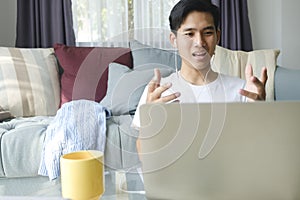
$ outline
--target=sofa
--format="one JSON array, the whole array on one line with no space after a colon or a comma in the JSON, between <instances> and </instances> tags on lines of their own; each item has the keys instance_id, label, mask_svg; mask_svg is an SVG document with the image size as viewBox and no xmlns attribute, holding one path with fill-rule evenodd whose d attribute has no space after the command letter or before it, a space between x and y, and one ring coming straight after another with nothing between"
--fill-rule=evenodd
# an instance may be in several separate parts
<instances>
[{"instance_id":1,"label":"sofa","mask_svg":"<svg viewBox=\"0 0 300 200\"><path fill-rule=\"evenodd\" d=\"M64 105L74 101L86 100L99 103L110 111L110 115L106 120L105 163L107 171L130 169L140 164L136 151L136 139L138 132L131 127L131 121L144 88L153 75L153 68L160 68L163 77L173 73L176 67L180 66L180 59L175 51L156 48L143 44L138 41L134 40L129 42L129 47L73 47L60 44L55 44L53 48L31 49L0 47L0 105L2 109L10 112L12 118L2 119L0 126L0 196L60 196L60 178L50 181L48 177L39 175L38 172L47 129L55 117L56 113ZM233 51L217 46L216 52L212 61L214 70L224 73L244 78L244 68L247 63L252 63L254 70L254 74L259 75L261 66L267 66L269 78L267 88L267 101L300 100L300 86L298 82L300 78L300 70L288 69L277 65L277 58L280 52L272 49L251 51L253 52Z\"/></svg>"}]
</instances>

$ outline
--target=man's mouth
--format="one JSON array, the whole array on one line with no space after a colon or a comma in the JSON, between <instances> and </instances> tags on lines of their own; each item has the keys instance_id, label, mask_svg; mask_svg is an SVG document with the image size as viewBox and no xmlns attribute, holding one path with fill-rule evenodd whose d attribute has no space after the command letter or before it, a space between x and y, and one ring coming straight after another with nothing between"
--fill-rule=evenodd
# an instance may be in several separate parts
<instances>
[{"instance_id":1,"label":"man's mouth","mask_svg":"<svg viewBox=\"0 0 300 200\"><path fill-rule=\"evenodd\" d=\"M206 51L201 51L203 52L195 52L191 54L195 57L205 57L207 53Z\"/></svg>"}]
</instances>

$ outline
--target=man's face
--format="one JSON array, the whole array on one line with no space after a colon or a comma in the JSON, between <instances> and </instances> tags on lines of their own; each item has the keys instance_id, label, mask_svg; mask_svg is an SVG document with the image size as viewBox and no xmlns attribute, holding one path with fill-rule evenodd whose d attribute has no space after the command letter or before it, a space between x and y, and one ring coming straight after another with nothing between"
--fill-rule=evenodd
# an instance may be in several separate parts
<instances>
[{"instance_id":1,"label":"man's face","mask_svg":"<svg viewBox=\"0 0 300 200\"><path fill-rule=\"evenodd\" d=\"M206 12L200 12L194 11L189 14L181 25L177 32L177 40L176 40L178 51L182 58L183 64L184 65L192 66L197 69L200 70L210 66L210 57L214 54L215 48L219 40L219 32L214 25L214 21L212 15Z\"/></svg>"}]
</instances>

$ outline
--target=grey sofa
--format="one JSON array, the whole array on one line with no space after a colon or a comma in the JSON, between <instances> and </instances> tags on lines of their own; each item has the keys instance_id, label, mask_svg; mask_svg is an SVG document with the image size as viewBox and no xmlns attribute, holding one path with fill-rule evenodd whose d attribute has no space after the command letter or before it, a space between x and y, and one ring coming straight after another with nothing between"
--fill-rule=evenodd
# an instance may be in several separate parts
<instances>
[{"instance_id":1,"label":"grey sofa","mask_svg":"<svg viewBox=\"0 0 300 200\"><path fill-rule=\"evenodd\" d=\"M119 62L117 63L112 60L104 66L107 71L107 79L106 96L98 101L112 111L112 116L106 120L106 135L105 162L107 170L125 170L139 165L139 161L136 151L135 143L138 132L131 127L131 121L140 96L145 86L153 75L153 68L160 68L164 76L168 75L175 70L175 66L181 64L175 62L175 58L176 54L172 51L163 50L154 48L141 44L133 40L130 44L133 66L133 70ZM18 195L33 196L60 196L60 180L49 181L48 177L40 176L37 173L39 167L43 145L47 128L55 116L55 114L31 116L21 116L11 120L0 123L0 186L0 196L14 196ZM298 82L300 79L300 70L293 70L278 66L274 67L274 100L278 101L287 100L300 100L300 86ZM58 62L57 68L58 80L61 80L62 74L67 72L60 68L64 60L59 58L53 50L53 54ZM0 61L0 68L5 65ZM277 56L274 56L275 64ZM62 87L62 83L59 83L59 87Z\"/></svg>"}]
</instances>

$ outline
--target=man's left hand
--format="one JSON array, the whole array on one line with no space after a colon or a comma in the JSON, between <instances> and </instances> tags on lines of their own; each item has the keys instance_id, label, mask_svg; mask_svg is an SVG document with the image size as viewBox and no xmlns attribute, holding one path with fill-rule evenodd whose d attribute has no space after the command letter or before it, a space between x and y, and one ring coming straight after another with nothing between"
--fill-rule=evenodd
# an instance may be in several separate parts
<instances>
[{"instance_id":1,"label":"man's left hand","mask_svg":"<svg viewBox=\"0 0 300 200\"><path fill-rule=\"evenodd\" d=\"M266 99L266 95L265 86L268 78L267 73L267 68L265 67L263 67L261 71L261 76L259 80L257 77L253 76L253 71L252 64L251 66L250 64L246 66L245 72L246 84L245 88L240 90L240 94L247 97L248 101L259 101L264 100Z\"/></svg>"}]
</instances>

